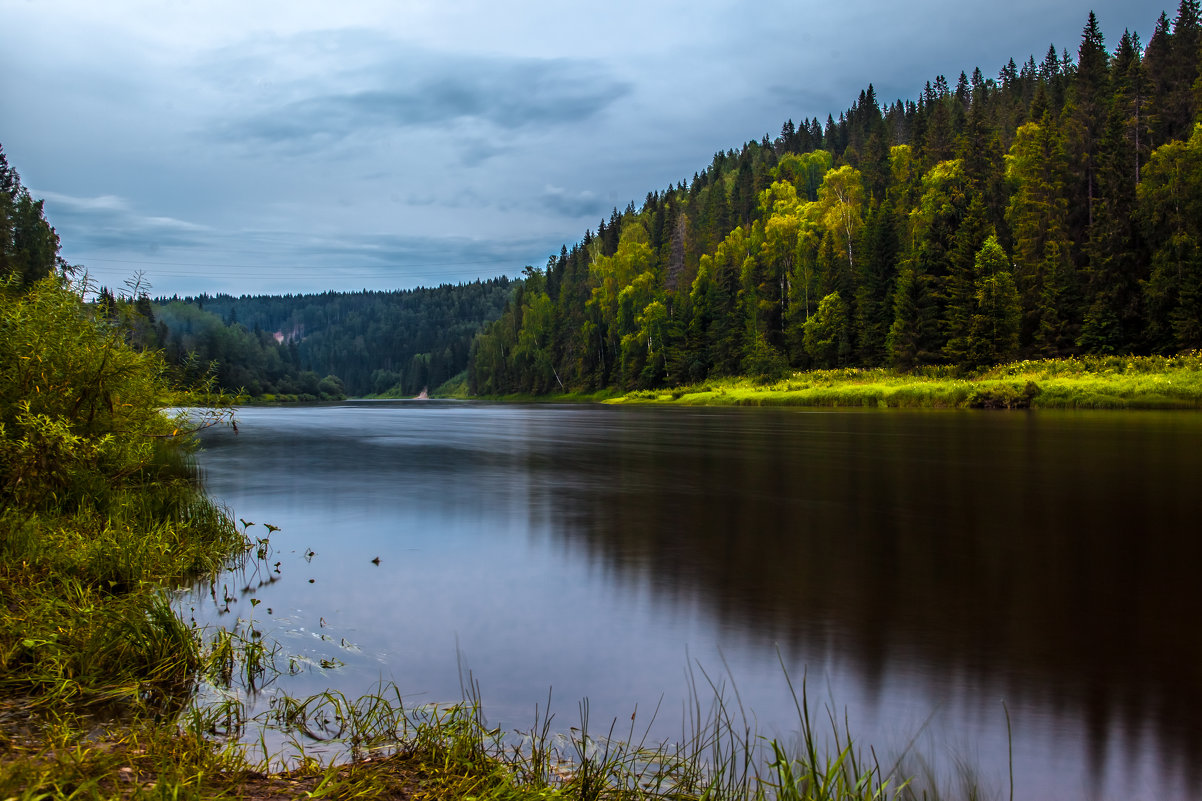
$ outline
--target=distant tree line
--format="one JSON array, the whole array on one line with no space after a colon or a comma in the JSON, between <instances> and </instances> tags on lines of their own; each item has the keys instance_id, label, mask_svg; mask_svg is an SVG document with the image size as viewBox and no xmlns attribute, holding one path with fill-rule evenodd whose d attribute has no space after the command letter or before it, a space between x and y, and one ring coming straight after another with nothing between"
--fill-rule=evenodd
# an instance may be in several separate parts
<instances>
[{"instance_id":1,"label":"distant tree line","mask_svg":"<svg viewBox=\"0 0 1202 801\"><path fill-rule=\"evenodd\" d=\"M466 370L471 341L483 322L497 317L511 293L511 282L505 278L412 290L236 297L226 294L156 300L152 309L153 346L161 347L169 362L179 365L215 365L219 386L232 390L243 388L250 394L350 395L383 394L415 395L424 388L432 389Z\"/></svg>"},{"instance_id":2,"label":"distant tree line","mask_svg":"<svg viewBox=\"0 0 1202 801\"><path fill-rule=\"evenodd\" d=\"M127 342L140 349L160 351L180 382L188 384L212 378L217 388L233 393L241 392L253 397L270 396L283 400L331 400L345 397L345 387L336 375L328 374L323 377L313 370L304 369L296 360L293 352L263 331L250 331L238 324L228 325L220 316L179 301L156 305L145 293L133 292L116 296L106 288L101 288L97 302L102 317L120 322L126 332Z\"/></svg>"},{"instance_id":3,"label":"distant tree line","mask_svg":"<svg viewBox=\"0 0 1202 801\"><path fill-rule=\"evenodd\" d=\"M1202 40L1198 0L1183 0L1173 21L1162 13L1146 46L1129 30L1108 51L1097 18L1090 13L1075 58L1051 46L1041 62L1008 63L995 78L963 73L953 82L939 75L915 100L881 105L870 85L838 119L787 121L778 136L717 154L706 170L611 215L540 269L529 268L503 313L473 341L469 376L473 391L489 394L607 388L632 389L698 382L717 375L776 376L791 368L950 365L970 368L1020 357L1054 357L1085 353L1167 353L1202 347L1202 127L1196 126L1202 85L1198 75Z\"/></svg>"}]
</instances>

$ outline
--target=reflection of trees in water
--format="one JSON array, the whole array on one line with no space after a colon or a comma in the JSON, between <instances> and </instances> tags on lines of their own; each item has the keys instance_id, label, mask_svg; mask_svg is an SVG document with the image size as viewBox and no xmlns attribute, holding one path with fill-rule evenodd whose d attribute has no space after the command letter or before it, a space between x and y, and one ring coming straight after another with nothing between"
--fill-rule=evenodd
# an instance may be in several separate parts
<instances>
[{"instance_id":1,"label":"reflection of trees in water","mask_svg":"<svg viewBox=\"0 0 1202 801\"><path fill-rule=\"evenodd\" d=\"M1198 425L1159 417L1118 419L944 414L780 415L766 413L698 416L663 414L593 440L583 451L568 438L546 463L548 479L534 484L556 496L537 504L552 510L555 531L585 549L620 581L646 585L662 601L703 605L722 624L770 633L790 654L822 659L838 640L876 692L892 660L918 658L932 677L962 676L982 688L1004 686L1009 697L1085 720L1099 771L1111 736L1156 731L1166 760L1177 760L1195 787L1202 775L1202 641L1194 635L1202 610L1195 572L1202 559L1189 486L1202 464L1195 447Z\"/></svg>"}]
</instances>

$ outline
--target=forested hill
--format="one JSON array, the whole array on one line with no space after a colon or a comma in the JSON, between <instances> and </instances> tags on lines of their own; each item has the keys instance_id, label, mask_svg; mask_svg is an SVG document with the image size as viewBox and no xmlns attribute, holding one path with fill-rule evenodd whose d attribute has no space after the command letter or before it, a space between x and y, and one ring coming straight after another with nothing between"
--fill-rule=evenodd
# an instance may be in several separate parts
<instances>
[{"instance_id":1,"label":"forested hill","mask_svg":"<svg viewBox=\"0 0 1202 801\"><path fill-rule=\"evenodd\" d=\"M775 376L791 368L885 365L904 370L931 364L971 367L1023 357L1103 353L1166 353L1202 347L1202 126L1198 127L1200 29L1198 0L1182 0L1174 19L1162 13L1145 45L1136 33L1124 31L1110 49L1092 12L1074 55L1051 46L1042 60L1009 61L993 79L976 70L950 81L940 75L914 100L881 105L870 85L838 119L786 122L779 135L716 154L708 168L613 215L524 280L505 312L472 343L472 389L487 394L609 388L631 389L698 382L715 375Z\"/></svg>"},{"instance_id":2,"label":"forested hill","mask_svg":"<svg viewBox=\"0 0 1202 801\"><path fill-rule=\"evenodd\" d=\"M158 344L171 361L181 362L190 354L201 362L216 361L219 383L230 389L244 388L252 395L268 392L329 394L313 390L320 376L336 376L348 395L386 393L413 395L428 387L432 389L466 369L471 340L484 322L497 318L511 293L512 283L505 277L486 281L407 290L272 296L207 296L156 300L154 318L161 327Z\"/></svg>"}]
</instances>

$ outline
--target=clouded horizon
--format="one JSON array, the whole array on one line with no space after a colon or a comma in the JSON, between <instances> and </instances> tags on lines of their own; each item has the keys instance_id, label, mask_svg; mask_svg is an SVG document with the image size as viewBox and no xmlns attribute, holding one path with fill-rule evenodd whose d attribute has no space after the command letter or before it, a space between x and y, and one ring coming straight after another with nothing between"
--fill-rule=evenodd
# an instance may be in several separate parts
<instances>
[{"instance_id":1,"label":"clouded horizon","mask_svg":"<svg viewBox=\"0 0 1202 801\"><path fill-rule=\"evenodd\" d=\"M290 293L404 288L516 274L577 241L611 211L690 177L707 166L715 152L778 133L783 121L837 116L872 82L880 102L915 99L926 81L980 69L994 77L1009 58L1041 60L1050 43L1075 55L1090 8L1096 11L1110 50L1127 28L1146 42L1161 11L1176 10L1144 0L975 2L926 0L894 5L854 0L840 4L699 2L610 3L583 9L563 3L342 2L111 2L0 0L0 146L61 236L63 258L84 265L95 283L117 287L142 272L156 295Z\"/></svg>"}]
</instances>

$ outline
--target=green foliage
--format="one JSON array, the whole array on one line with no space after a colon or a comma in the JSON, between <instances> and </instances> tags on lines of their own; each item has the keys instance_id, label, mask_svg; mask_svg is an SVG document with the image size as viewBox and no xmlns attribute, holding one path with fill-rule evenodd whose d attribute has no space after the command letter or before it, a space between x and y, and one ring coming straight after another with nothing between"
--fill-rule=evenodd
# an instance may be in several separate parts
<instances>
[{"instance_id":1,"label":"green foliage","mask_svg":"<svg viewBox=\"0 0 1202 801\"><path fill-rule=\"evenodd\" d=\"M44 217L42 200L33 200L27 189L21 185L19 175L8 163L0 147L0 280L6 281L9 287L25 288L58 271L71 271L58 259L59 241L57 234Z\"/></svg>"},{"instance_id":2,"label":"green foliage","mask_svg":"<svg viewBox=\"0 0 1202 801\"><path fill-rule=\"evenodd\" d=\"M994 236L990 236L975 256L975 307L972 312L968 352L962 361L978 368L1012 359L1018 351L1021 320L1020 298L1004 252Z\"/></svg>"},{"instance_id":3,"label":"green foliage","mask_svg":"<svg viewBox=\"0 0 1202 801\"><path fill-rule=\"evenodd\" d=\"M972 408L999 409L1012 409L1029 408L1034 400L1040 393L1040 387L1031 380L1024 384L1010 383L995 383L974 389L967 397L965 405Z\"/></svg>"},{"instance_id":4,"label":"green foliage","mask_svg":"<svg viewBox=\"0 0 1202 801\"><path fill-rule=\"evenodd\" d=\"M278 397L289 396L305 400L343 398L344 392L329 381L324 389L319 374L311 370L301 370L289 349L276 341L271 334L261 331L251 332L239 323L226 324L216 313L177 300L156 308L155 316L161 328L160 336L151 344L162 348L163 357L176 368L183 377L191 379L211 373L217 385L223 389L256 398L266 395Z\"/></svg>"},{"instance_id":5,"label":"green foliage","mask_svg":"<svg viewBox=\"0 0 1202 801\"><path fill-rule=\"evenodd\" d=\"M782 356L766 342L762 335L757 333L753 338L742 361L742 373L761 382L765 382L779 379L788 368Z\"/></svg>"},{"instance_id":6,"label":"green foliage","mask_svg":"<svg viewBox=\"0 0 1202 801\"><path fill-rule=\"evenodd\" d=\"M30 508L72 508L117 489L159 480L158 443L178 435L185 421L168 417L159 410L174 400L174 391L165 379L166 368L160 356L131 349L119 327L96 319L75 289L52 276L35 284L24 294L11 287L0 290L0 475L3 480L0 495L8 503Z\"/></svg>"},{"instance_id":7,"label":"green foliage","mask_svg":"<svg viewBox=\"0 0 1202 801\"><path fill-rule=\"evenodd\" d=\"M0 292L0 491L6 509L0 516L0 629L0 690L31 695L37 704L108 700L168 702L186 688L199 653L194 637L170 608L163 586L216 571L244 542L227 517L198 491L188 455L195 427L221 421L219 408L188 417L164 414L163 406L190 399L167 381L167 368L159 355L131 347L124 327L98 316L96 307L83 304L80 289L57 277L48 277L19 292L14 278Z\"/></svg>"},{"instance_id":8,"label":"green foliage","mask_svg":"<svg viewBox=\"0 0 1202 801\"><path fill-rule=\"evenodd\" d=\"M814 150L806 153L790 152L781 157L771 172L774 178L788 182L794 186L798 195L810 201L818 200L818 191L826 174L833 166L833 158L830 152L823 150Z\"/></svg>"},{"instance_id":9,"label":"green foliage","mask_svg":"<svg viewBox=\"0 0 1202 801\"><path fill-rule=\"evenodd\" d=\"M977 366L984 366L1013 358L1018 351L1021 314L1017 289L1009 271L1000 271L992 275L984 276L978 280L976 298L978 311L972 318L972 340L971 363Z\"/></svg>"},{"instance_id":10,"label":"green foliage","mask_svg":"<svg viewBox=\"0 0 1202 801\"><path fill-rule=\"evenodd\" d=\"M215 571L245 544L227 517L199 492L189 457L196 428L222 421L221 408L196 409L192 415L164 412L167 406L225 401L202 382L187 390L169 382L167 365L156 352L143 350L147 330L133 325L135 308L142 323L149 303L118 304L110 295L92 306L83 302L84 288L56 270L57 240L38 212L22 222L20 206L27 198L17 198L17 222L1 248L9 270L0 287L0 592L0 696L27 698L34 707L115 701L164 709L185 697L200 651L194 635L174 613L164 590L175 583ZM0 157L0 187L10 196L19 183ZM33 254L29 232L48 251L21 266L12 254Z\"/></svg>"},{"instance_id":11,"label":"green foliage","mask_svg":"<svg viewBox=\"0 0 1202 801\"><path fill-rule=\"evenodd\" d=\"M391 292L324 293L312 295L173 298L156 303L153 312L161 329L151 346L162 348L167 361L190 374L213 366L218 386L232 392L245 391L249 396L320 400L352 395L387 394L409 398L426 388L433 388L467 368L472 339L483 323L498 318L514 287L503 279ZM338 378L341 390L321 376Z\"/></svg>"},{"instance_id":12,"label":"green foliage","mask_svg":"<svg viewBox=\"0 0 1202 801\"><path fill-rule=\"evenodd\" d=\"M908 265L899 274L894 295L894 319L886 338L886 346L892 365L900 369L907 370L935 361L938 357L939 329L935 278Z\"/></svg>"},{"instance_id":13,"label":"green foliage","mask_svg":"<svg viewBox=\"0 0 1202 801\"><path fill-rule=\"evenodd\" d=\"M815 314L805 322L804 344L805 350L818 368L829 368L838 366L846 361L851 354L850 330L845 306L838 292L833 292L822 299Z\"/></svg>"},{"instance_id":14,"label":"green foliage","mask_svg":"<svg viewBox=\"0 0 1202 801\"><path fill-rule=\"evenodd\" d=\"M1193 348L1202 347L1202 124L1198 124L1188 142L1169 142L1154 153L1139 187L1139 210L1146 237L1153 243L1151 276L1146 290L1150 307L1149 335L1157 351L1171 351L1182 347Z\"/></svg>"},{"instance_id":15,"label":"green foliage","mask_svg":"<svg viewBox=\"0 0 1202 801\"><path fill-rule=\"evenodd\" d=\"M878 366L887 361L887 335L894 318L894 291L897 279L896 261L900 245L898 240L896 216L891 202L887 201L873 209L866 221L856 291L856 339L859 344L858 358L867 366Z\"/></svg>"}]
</instances>

